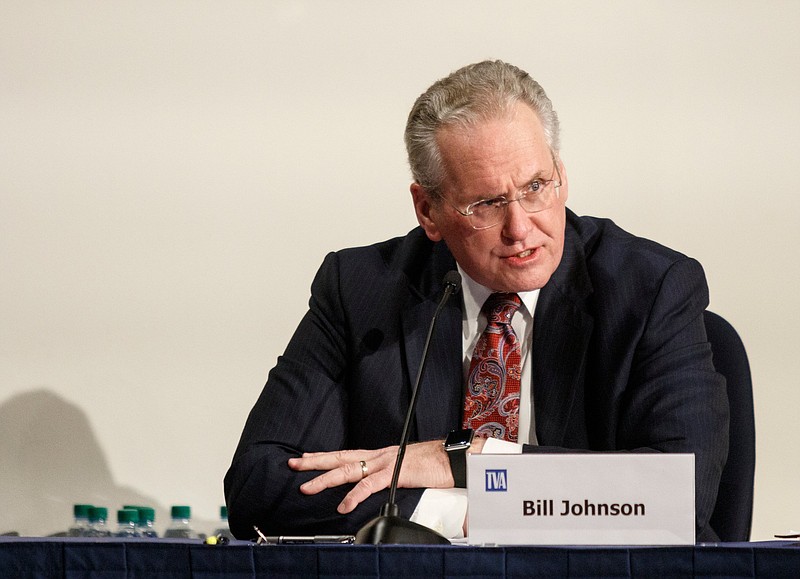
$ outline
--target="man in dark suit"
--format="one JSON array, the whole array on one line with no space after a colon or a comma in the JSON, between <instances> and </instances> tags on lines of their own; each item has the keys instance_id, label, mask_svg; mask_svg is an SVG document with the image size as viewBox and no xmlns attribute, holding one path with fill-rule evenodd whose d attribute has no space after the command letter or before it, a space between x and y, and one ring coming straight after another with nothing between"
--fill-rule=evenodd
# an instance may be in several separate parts
<instances>
[{"instance_id":1,"label":"man in dark suit","mask_svg":"<svg viewBox=\"0 0 800 579\"><path fill-rule=\"evenodd\" d=\"M272 534L354 532L379 512L389 485L412 383L419 367L428 325L442 292L442 277L456 267L464 279L463 294L443 308L431 346L412 431L412 443L405 456L397 499L402 514L430 522L429 509L458 510L432 489L451 489L459 478L442 443L448 432L474 425L477 432L469 452L479 452L490 445L510 444L526 452L602 451L691 452L696 456L696 521L698 542L717 538L708 524L727 453L728 412L724 379L714 371L702 317L709 298L703 271L698 262L655 243L628 234L608 220L575 216L565 205L568 195L567 171L559 156L558 119L544 91L526 72L502 62L483 62L460 69L436 83L414 103L406 129L406 142L414 180L410 190L420 226L402 238L329 254L313 282L309 310L270 376L249 417L225 482L231 529L239 537L253 536L253 525ZM513 295L520 308L511 317L521 345L521 361L508 371L522 379L502 420L472 424L468 409L476 392L470 360L488 322L481 306L489 294Z\"/></svg>"}]
</instances>

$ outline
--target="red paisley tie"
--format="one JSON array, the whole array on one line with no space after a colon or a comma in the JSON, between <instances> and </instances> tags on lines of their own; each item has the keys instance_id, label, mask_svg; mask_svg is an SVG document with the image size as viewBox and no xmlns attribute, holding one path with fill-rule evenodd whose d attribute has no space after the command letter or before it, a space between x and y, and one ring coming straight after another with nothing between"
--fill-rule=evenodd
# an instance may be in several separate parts
<instances>
[{"instance_id":1,"label":"red paisley tie","mask_svg":"<svg viewBox=\"0 0 800 579\"><path fill-rule=\"evenodd\" d=\"M464 414L464 428L473 428L477 435L517 442L518 438L519 405L521 372L520 345L510 321L522 302L516 293L492 293L481 310L487 316L488 324L478 341L474 350L467 380Z\"/></svg>"}]
</instances>

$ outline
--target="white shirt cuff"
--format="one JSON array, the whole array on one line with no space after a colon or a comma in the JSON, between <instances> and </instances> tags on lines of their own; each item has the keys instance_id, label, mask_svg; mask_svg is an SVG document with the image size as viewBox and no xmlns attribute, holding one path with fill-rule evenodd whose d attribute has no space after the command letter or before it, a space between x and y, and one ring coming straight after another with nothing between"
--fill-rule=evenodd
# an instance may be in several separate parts
<instances>
[{"instance_id":1,"label":"white shirt cuff","mask_svg":"<svg viewBox=\"0 0 800 579\"><path fill-rule=\"evenodd\" d=\"M487 454L522 454L523 445L495 438L487 438L481 452Z\"/></svg>"},{"instance_id":2,"label":"white shirt cuff","mask_svg":"<svg viewBox=\"0 0 800 579\"><path fill-rule=\"evenodd\" d=\"M467 510L468 501L466 489L456 488L449 489L426 489L423 494L410 520L430 528L449 539L464 538L463 528Z\"/></svg>"},{"instance_id":3,"label":"white shirt cuff","mask_svg":"<svg viewBox=\"0 0 800 579\"><path fill-rule=\"evenodd\" d=\"M467 490L458 488L450 489L426 489L423 494L410 519L412 521L432 529L449 539L458 539L464 537L463 529L466 516L468 503ZM521 454L523 445L489 437L484 444L481 452L489 454Z\"/></svg>"}]
</instances>

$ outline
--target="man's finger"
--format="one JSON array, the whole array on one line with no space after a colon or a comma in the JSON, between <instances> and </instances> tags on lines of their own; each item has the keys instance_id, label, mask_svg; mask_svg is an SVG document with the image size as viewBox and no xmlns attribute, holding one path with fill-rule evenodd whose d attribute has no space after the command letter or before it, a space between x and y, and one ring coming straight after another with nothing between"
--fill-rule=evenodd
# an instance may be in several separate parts
<instances>
[{"instance_id":1,"label":"man's finger","mask_svg":"<svg viewBox=\"0 0 800 579\"><path fill-rule=\"evenodd\" d=\"M359 504L375 493L386 488L390 485L391 477L391 469L384 469L361 480L345 497L337 508L337 511L341 514L346 514L353 511Z\"/></svg>"},{"instance_id":2,"label":"man's finger","mask_svg":"<svg viewBox=\"0 0 800 579\"><path fill-rule=\"evenodd\" d=\"M366 488L378 481L371 481L377 473L383 475L379 480L386 479L386 474L393 467L393 463L379 457L370 463L363 461L351 462L324 473L306 482L299 489L305 494L315 494L323 490L348 483L370 481ZM366 498L367 494L361 499Z\"/></svg>"},{"instance_id":3,"label":"man's finger","mask_svg":"<svg viewBox=\"0 0 800 579\"><path fill-rule=\"evenodd\" d=\"M305 453L300 457L289 459L288 463L291 469L299 471L320 470L331 470L342 467L353 462L357 462L362 459L359 455L363 455L365 451L358 451L348 450L346 451L339 451L315 453Z\"/></svg>"},{"instance_id":4,"label":"man's finger","mask_svg":"<svg viewBox=\"0 0 800 579\"><path fill-rule=\"evenodd\" d=\"M304 494L315 494L325 489L341 485L350 482L356 482L362 478L360 462L358 463L349 463L324 473L308 481L299 487Z\"/></svg>"}]
</instances>

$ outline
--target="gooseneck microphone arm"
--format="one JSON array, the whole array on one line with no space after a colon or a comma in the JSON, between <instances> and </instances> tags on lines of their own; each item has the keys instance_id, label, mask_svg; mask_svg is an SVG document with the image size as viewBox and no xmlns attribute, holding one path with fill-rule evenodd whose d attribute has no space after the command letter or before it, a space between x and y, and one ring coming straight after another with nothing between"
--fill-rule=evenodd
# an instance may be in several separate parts
<instances>
[{"instance_id":1,"label":"gooseneck microphone arm","mask_svg":"<svg viewBox=\"0 0 800 579\"><path fill-rule=\"evenodd\" d=\"M381 509L380 515L361 528L356 536L356 543L375 544L383 543L406 544L436 544L449 543L449 541L431 529L404 519L399 516L399 508L396 503L396 494L399 481L399 476L410 435L410 424L414 416L418 392L426 364L429 346L439 314L449 299L461 289L461 277L457 270L450 270L443 279L444 290L431 321L422 353L421 362L412 391L410 403L406 416L389 491L388 499Z\"/></svg>"}]
</instances>

